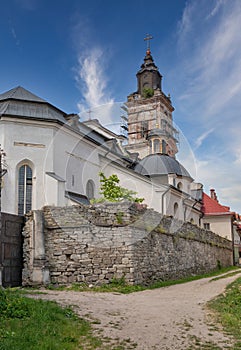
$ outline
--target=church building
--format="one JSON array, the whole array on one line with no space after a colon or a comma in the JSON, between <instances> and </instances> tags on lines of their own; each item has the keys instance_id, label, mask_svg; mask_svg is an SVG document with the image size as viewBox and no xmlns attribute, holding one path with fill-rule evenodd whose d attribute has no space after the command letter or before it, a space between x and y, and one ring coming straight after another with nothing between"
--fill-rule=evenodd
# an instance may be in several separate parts
<instances>
[{"instance_id":1,"label":"church building","mask_svg":"<svg viewBox=\"0 0 241 350\"><path fill-rule=\"evenodd\" d=\"M143 64L137 74L137 91L129 95L126 102L128 139L116 134L102 126L97 119L80 122L78 114L68 114L52 104L20 86L0 94L0 144L5 154L3 167L6 173L2 178L2 212L23 215L32 209L39 209L46 205L63 206L79 203L88 203L91 199L100 197L99 190L100 185L99 174L102 170L107 177L115 173L120 180L120 185L136 192L138 197L143 197L147 206L166 215L173 216L182 221L190 221L201 226L202 185L195 182L189 173L176 159L178 139L178 132L173 125L173 108L170 97L162 91L162 77L155 63L148 46Z\"/></svg>"}]
</instances>

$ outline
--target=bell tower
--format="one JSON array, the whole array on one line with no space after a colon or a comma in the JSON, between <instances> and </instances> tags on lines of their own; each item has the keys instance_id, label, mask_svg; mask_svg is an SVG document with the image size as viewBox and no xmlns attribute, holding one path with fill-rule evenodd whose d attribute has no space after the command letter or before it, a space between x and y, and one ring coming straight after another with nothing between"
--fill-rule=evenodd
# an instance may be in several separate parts
<instances>
[{"instance_id":1,"label":"bell tower","mask_svg":"<svg viewBox=\"0 0 241 350\"><path fill-rule=\"evenodd\" d=\"M154 92L154 90L159 89L161 90L161 86L162 76L158 70L157 66L155 64L152 55L151 57L150 45L150 41L153 37L148 34L144 40L148 41L147 42L147 46L146 55L144 58L144 62L141 66L141 69L137 72L136 77L137 75L137 82L138 88L137 93L143 97L147 95L151 97L152 91Z\"/></svg>"},{"instance_id":2,"label":"bell tower","mask_svg":"<svg viewBox=\"0 0 241 350\"><path fill-rule=\"evenodd\" d=\"M178 139L178 132L173 126L172 112L174 111L170 97L165 95L162 90L162 76L154 62L150 48L150 41L153 37L148 34L144 40L147 41L147 48L143 63L136 75L137 79L137 91L129 95L125 104L128 116L128 143L125 148L132 153L138 153L141 159L149 154L160 153L167 154L174 157L178 151L177 147Z\"/></svg>"}]
</instances>

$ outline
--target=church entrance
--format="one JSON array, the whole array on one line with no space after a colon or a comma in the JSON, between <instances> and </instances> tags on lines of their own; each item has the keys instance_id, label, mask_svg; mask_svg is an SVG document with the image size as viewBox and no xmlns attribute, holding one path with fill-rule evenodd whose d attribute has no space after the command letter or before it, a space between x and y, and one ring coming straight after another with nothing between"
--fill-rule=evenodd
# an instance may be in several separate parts
<instances>
[{"instance_id":1,"label":"church entrance","mask_svg":"<svg viewBox=\"0 0 241 350\"><path fill-rule=\"evenodd\" d=\"M24 217L10 214L2 213L2 228L0 234L0 284L4 287L13 287L20 286L22 282L22 267L23 263L22 244L22 230L24 222Z\"/></svg>"}]
</instances>

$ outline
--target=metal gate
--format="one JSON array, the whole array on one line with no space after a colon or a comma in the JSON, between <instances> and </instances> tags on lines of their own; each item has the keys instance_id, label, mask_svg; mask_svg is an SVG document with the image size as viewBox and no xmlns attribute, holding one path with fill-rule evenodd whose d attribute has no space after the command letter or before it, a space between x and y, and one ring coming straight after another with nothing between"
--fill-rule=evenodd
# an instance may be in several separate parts
<instances>
[{"instance_id":1,"label":"metal gate","mask_svg":"<svg viewBox=\"0 0 241 350\"><path fill-rule=\"evenodd\" d=\"M20 286L22 282L22 267L23 263L22 244L22 230L24 222L24 217L19 216L10 214L2 213L2 229L0 233L0 281L3 287L11 287Z\"/></svg>"}]
</instances>

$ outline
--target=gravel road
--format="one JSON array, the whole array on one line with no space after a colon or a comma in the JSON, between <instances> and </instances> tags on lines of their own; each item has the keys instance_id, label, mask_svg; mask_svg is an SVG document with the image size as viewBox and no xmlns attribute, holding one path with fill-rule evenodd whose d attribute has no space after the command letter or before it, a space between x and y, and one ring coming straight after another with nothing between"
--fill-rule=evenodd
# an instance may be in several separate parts
<instances>
[{"instance_id":1,"label":"gravel road","mask_svg":"<svg viewBox=\"0 0 241 350\"><path fill-rule=\"evenodd\" d=\"M237 278L241 274L214 281L209 278L202 279L195 281L153 290L148 290L125 295L116 293L75 292L71 291L46 291L47 294L40 294L34 297L39 298L56 301L62 305L73 305L75 310L80 316L93 322L93 327L103 335L113 339L127 340L125 349L132 349L131 344L136 343L135 349L140 350L154 349L159 350L175 349L179 350L194 349L203 349L200 344L206 346L210 343L214 344L222 349L232 348L232 339L223 334L222 330L214 321L214 317L208 309L206 305L207 301L224 292L226 286Z\"/></svg>"}]
</instances>

